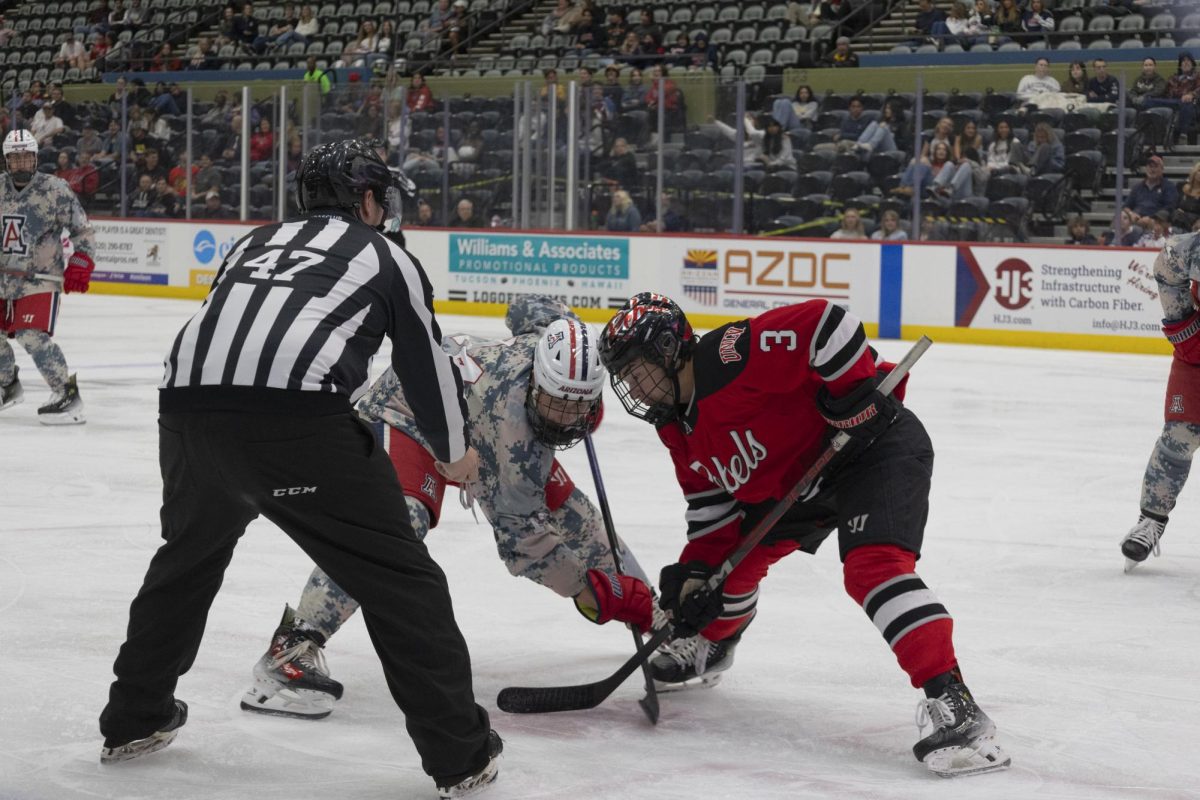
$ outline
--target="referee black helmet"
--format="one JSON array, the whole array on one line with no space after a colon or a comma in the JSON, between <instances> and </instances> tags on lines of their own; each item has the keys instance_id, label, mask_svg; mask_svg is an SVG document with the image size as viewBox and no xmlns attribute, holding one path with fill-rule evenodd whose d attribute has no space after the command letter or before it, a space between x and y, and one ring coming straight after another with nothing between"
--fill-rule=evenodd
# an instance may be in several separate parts
<instances>
[{"instance_id":1,"label":"referee black helmet","mask_svg":"<svg viewBox=\"0 0 1200 800\"><path fill-rule=\"evenodd\" d=\"M303 214L316 209L332 207L344 210L357 216L364 192L370 189L388 217L389 188L397 188L394 176L375 150L362 140L348 139L318 146L303 160L297 175L298 205Z\"/></svg>"}]
</instances>

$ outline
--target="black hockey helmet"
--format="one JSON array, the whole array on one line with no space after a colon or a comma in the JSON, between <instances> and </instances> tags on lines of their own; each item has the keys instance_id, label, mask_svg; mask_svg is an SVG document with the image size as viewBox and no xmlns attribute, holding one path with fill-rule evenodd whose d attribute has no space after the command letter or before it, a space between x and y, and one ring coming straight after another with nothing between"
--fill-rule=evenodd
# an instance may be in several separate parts
<instances>
[{"instance_id":1,"label":"black hockey helmet","mask_svg":"<svg viewBox=\"0 0 1200 800\"><path fill-rule=\"evenodd\" d=\"M667 296L649 292L642 292L628 300L609 322L602 333L599 350L601 360L609 372L611 383L626 410L632 415L657 425L666 424L678 415L680 402L678 372L690 358L696 342L695 334L682 309Z\"/></svg>"},{"instance_id":2,"label":"black hockey helmet","mask_svg":"<svg viewBox=\"0 0 1200 800\"><path fill-rule=\"evenodd\" d=\"M397 188L393 175L377 152L367 143L353 138L319 146L307 155L299 168L296 181L299 207L303 214L319 208L337 208L357 215L365 191L372 190L376 199L384 209L384 218L390 217L389 202L389 189Z\"/></svg>"}]
</instances>

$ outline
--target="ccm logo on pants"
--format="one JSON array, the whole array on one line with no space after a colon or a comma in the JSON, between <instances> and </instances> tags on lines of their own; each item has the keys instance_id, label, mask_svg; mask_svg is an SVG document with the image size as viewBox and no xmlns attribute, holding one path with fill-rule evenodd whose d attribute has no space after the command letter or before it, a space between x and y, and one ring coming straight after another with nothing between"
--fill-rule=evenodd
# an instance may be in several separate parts
<instances>
[{"instance_id":1,"label":"ccm logo on pants","mask_svg":"<svg viewBox=\"0 0 1200 800\"><path fill-rule=\"evenodd\" d=\"M273 496L277 497L308 494L313 494L318 490L315 485L310 487L293 487L282 489L276 489L272 490Z\"/></svg>"}]
</instances>

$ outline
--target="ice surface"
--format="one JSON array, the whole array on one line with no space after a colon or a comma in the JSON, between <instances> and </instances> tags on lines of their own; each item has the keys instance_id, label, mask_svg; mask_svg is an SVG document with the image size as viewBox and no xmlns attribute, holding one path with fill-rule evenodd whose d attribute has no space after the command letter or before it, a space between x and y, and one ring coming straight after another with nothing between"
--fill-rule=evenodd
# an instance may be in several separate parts
<instances>
[{"instance_id":1,"label":"ice surface","mask_svg":"<svg viewBox=\"0 0 1200 800\"><path fill-rule=\"evenodd\" d=\"M904 798L1200 798L1200 690L1200 558L1198 489L1189 486L1168 528L1162 555L1124 576L1118 542L1136 519L1141 474L1160 426L1167 358L935 344L915 370L907 400L930 428L938 458L922 575L955 615L957 650L969 683L1015 759L1012 771L948 782L932 777L911 757L917 696L874 628L843 590L835 548L784 560L764 584L759 614L722 686L663 698L659 727L650 728L635 704L642 692L635 677L595 711L539 716L492 715L507 744L493 798ZM212 611L199 657L177 691L192 707L189 722L171 748L138 761L101 768L97 724L131 601L159 539L155 409L162 357L196 302L73 295L65 299L57 337L78 377L90 422L82 427L46 428L36 422L36 408L48 393L25 353L18 353L28 401L0 414L0 793L3 800L152 799L432 798L433 783L422 773L360 621L354 619L325 650L335 675L347 688L332 717L319 723L268 718L240 712L237 702L286 602L295 602L311 565L297 547L269 523L254 523L240 545ZM632 650L626 630L587 624L566 601L527 581L511 578L495 554L491 532L451 500L429 546L449 575L459 618L474 657L477 696L488 709L504 685L587 682L609 675ZM614 401L596 441L616 524L650 572L674 558L683 542L682 503L665 454L646 425L623 414ZM443 330L500 335L500 319L445 317ZM592 487L582 447L563 457L579 486ZM886 341L879 349L896 359L909 343Z\"/></svg>"}]
</instances>

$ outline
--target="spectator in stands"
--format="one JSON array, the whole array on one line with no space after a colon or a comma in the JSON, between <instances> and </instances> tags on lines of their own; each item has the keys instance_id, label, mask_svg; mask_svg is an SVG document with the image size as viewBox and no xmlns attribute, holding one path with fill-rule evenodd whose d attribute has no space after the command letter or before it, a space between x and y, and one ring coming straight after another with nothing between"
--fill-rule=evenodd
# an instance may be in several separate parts
<instances>
[{"instance_id":1,"label":"spectator in stands","mask_svg":"<svg viewBox=\"0 0 1200 800\"><path fill-rule=\"evenodd\" d=\"M816 101L810 86L806 84L798 87L794 96L790 100L785 97L776 98L773 103L771 113L780 123L787 132L810 127L819 114L819 105Z\"/></svg>"},{"instance_id":2,"label":"spectator in stands","mask_svg":"<svg viewBox=\"0 0 1200 800\"><path fill-rule=\"evenodd\" d=\"M1066 93L1086 95L1088 90L1089 78L1086 71L1086 64L1081 60L1075 60L1070 63L1066 80L1061 85L1062 91Z\"/></svg>"},{"instance_id":3,"label":"spectator in stands","mask_svg":"<svg viewBox=\"0 0 1200 800\"><path fill-rule=\"evenodd\" d=\"M974 7L968 17L967 34L973 41L979 41L979 37L986 37L998 30L993 11L993 7L990 0L975 0ZM1007 41L1007 37L1001 37L996 40L998 41L1002 38Z\"/></svg>"},{"instance_id":4,"label":"spectator in stands","mask_svg":"<svg viewBox=\"0 0 1200 800\"><path fill-rule=\"evenodd\" d=\"M261 53L261 50L255 48L259 41L258 28L258 21L254 15L254 9L252 3L244 3L240 14L233 19L233 29L230 38L247 52ZM263 48L265 49L265 43L261 43ZM141 0L133 0L137 2Z\"/></svg>"},{"instance_id":5,"label":"spectator in stands","mask_svg":"<svg viewBox=\"0 0 1200 800\"><path fill-rule=\"evenodd\" d=\"M940 171L933 182L932 189L938 195L947 196L956 201L975 194L982 194L981 190L988 176L984 166L986 156L982 138L973 119L968 119L963 125L962 129L955 137L951 155L953 164Z\"/></svg>"},{"instance_id":6,"label":"spectator in stands","mask_svg":"<svg viewBox=\"0 0 1200 800\"><path fill-rule=\"evenodd\" d=\"M1144 107L1147 100L1165 97L1167 90L1167 81L1157 71L1157 63L1155 58L1148 56L1142 61L1142 69L1137 79L1128 89L1129 99L1135 107Z\"/></svg>"},{"instance_id":7,"label":"spectator in stands","mask_svg":"<svg viewBox=\"0 0 1200 800\"><path fill-rule=\"evenodd\" d=\"M145 151L142 171L150 177L152 181L156 181L161 178L166 178L169 174L169 170L163 163L160 155L160 151L157 148L151 147Z\"/></svg>"},{"instance_id":8,"label":"spectator in stands","mask_svg":"<svg viewBox=\"0 0 1200 800\"><path fill-rule=\"evenodd\" d=\"M1014 0L1000 0L998 7L994 9L993 19L996 30L1001 33L1012 34L1020 34L1024 32L1024 22L1022 10Z\"/></svg>"},{"instance_id":9,"label":"spectator in stands","mask_svg":"<svg viewBox=\"0 0 1200 800\"><path fill-rule=\"evenodd\" d=\"M786 14L785 18L789 25L798 25L803 27L810 28L820 22L820 0L809 0L805 2L799 2L795 0L790 0L787 4Z\"/></svg>"},{"instance_id":10,"label":"spectator in stands","mask_svg":"<svg viewBox=\"0 0 1200 800\"><path fill-rule=\"evenodd\" d=\"M125 29L125 23L126 11L122 4L122 0L114 0L113 6L108 15L107 22L107 32L115 36Z\"/></svg>"},{"instance_id":11,"label":"spectator in stands","mask_svg":"<svg viewBox=\"0 0 1200 800\"><path fill-rule=\"evenodd\" d=\"M84 20L84 24L74 27L75 32L86 39L91 34L108 33L108 17L110 10L108 0L101 0L89 9Z\"/></svg>"},{"instance_id":12,"label":"spectator in stands","mask_svg":"<svg viewBox=\"0 0 1200 800\"><path fill-rule=\"evenodd\" d=\"M234 114L231 119L228 128L224 133L219 148L219 160L230 165L235 159L240 160L242 140L241 134L243 117L239 114Z\"/></svg>"},{"instance_id":13,"label":"spectator in stands","mask_svg":"<svg viewBox=\"0 0 1200 800\"><path fill-rule=\"evenodd\" d=\"M158 51L152 59L149 71L153 72L172 71L179 71L183 69L182 59L175 56L172 46L169 42L164 42L160 47Z\"/></svg>"},{"instance_id":14,"label":"spectator in stands","mask_svg":"<svg viewBox=\"0 0 1200 800\"><path fill-rule=\"evenodd\" d=\"M474 203L469 199L464 197L457 203L455 216L449 223L449 227L482 228L484 222L475 214Z\"/></svg>"},{"instance_id":15,"label":"spectator in stands","mask_svg":"<svg viewBox=\"0 0 1200 800\"><path fill-rule=\"evenodd\" d=\"M604 32L605 38L605 49L610 53L616 53L626 38L628 31L623 15L618 7L612 7L609 12Z\"/></svg>"},{"instance_id":16,"label":"spectator in stands","mask_svg":"<svg viewBox=\"0 0 1200 800\"><path fill-rule=\"evenodd\" d=\"M1122 208L1119 215L1120 225L1119 232L1115 227L1102 234L1101 241L1103 245L1115 245L1129 247L1135 246L1143 235L1144 230L1138 223L1140 218L1128 207Z\"/></svg>"},{"instance_id":17,"label":"spectator in stands","mask_svg":"<svg viewBox=\"0 0 1200 800\"><path fill-rule=\"evenodd\" d=\"M153 199L153 179L148 175L143 173L139 176L137 185L130 197L128 207L129 215L133 217L150 217L150 209Z\"/></svg>"},{"instance_id":18,"label":"spectator in stands","mask_svg":"<svg viewBox=\"0 0 1200 800\"><path fill-rule=\"evenodd\" d=\"M857 208L849 207L844 210L839 228L830 235L829 239L868 239L860 212Z\"/></svg>"},{"instance_id":19,"label":"spectator in stands","mask_svg":"<svg viewBox=\"0 0 1200 800\"><path fill-rule=\"evenodd\" d=\"M1200 163L1197 163L1192 169L1188 177L1179 187L1179 202L1172 216L1172 223L1182 231L1187 232L1193 230L1200 217Z\"/></svg>"},{"instance_id":20,"label":"spectator in stands","mask_svg":"<svg viewBox=\"0 0 1200 800\"><path fill-rule=\"evenodd\" d=\"M623 92L621 100L621 108L625 111L641 109L645 108L645 100L647 89L643 82L643 72L635 67L630 74L629 82Z\"/></svg>"},{"instance_id":21,"label":"spectator in stands","mask_svg":"<svg viewBox=\"0 0 1200 800\"><path fill-rule=\"evenodd\" d=\"M621 104L624 89L619 82L620 72L619 68L613 65L610 65L605 68L605 81L602 90L606 98L612 101L615 107L619 108Z\"/></svg>"},{"instance_id":22,"label":"spectator in stands","mask_svg":"<svg viewBox=\"0 0 1200 800\"><path fill-rule=\"evenodd\" d=\"M430 12L430 16L421 25L419 29L426 41L441 37L446 30L449 21L453 15L449 0L438 0Z\"/></svg>"},{"instance_id":23,"label":"spectator in stands","mask_svg":"<svg viewBox=\"0 0 1200 800\"><path fill-rule=\"evenodd\" d=\"M222 204L221 196L219 191L214 189L207 192L204 196L204 205L199 209L194 212L194 217L200 219L232 219L234 216L233 211Z\"/></svg>"},{"instance_id":24,"label":"spectator in stands","mask_svg":"<svg viewBox=\"0 0 1200 800\"><path fill-rule=\"evenodd\" d=\"M145 110L145 120L148 136L157 141L160 147L165 147L170 141L172 134L171 125L151 107ZM160 83L158 87L162 87L162 94L169 97L164 85Z\"/></svg>"},{"instance_id":25,"label":"spectator in stands","mask_svg":"<svg viewBox=\"0 0 1200 800\"><path fill-rule=\"evenodd\" d=\"M1151 217L1141 221L1145 224L1145 230L1141 238L1136 242L1135 246L1144 248L1161 249L1171 233L1170 218L1170 213L1164 210L1160 210Z\"/></svg>"},{"instance_id":26,"label":"spectator in stands","mask_svg":"<svg viewBox=\"0 0 1200 800\"><path fill-rule=\"evenodd\" d=\"M90 47L88 55L90 61L100 70L104 70L106 66L106 58L111 51L111 41L108 33L100 33Z\"/></svg>"},{"instance_id":27,"label":"spectator in stands","mask_svg":"<svg viewBox=\"0 0 1200 800\"><path fill-rule=\"evenodd\" d=\"M889 209L882 212L879 228L869 237L873 240L892 241L903 241L908 239L908 234L900 225L900 216L895 210Z\"/></svg>"},{"instance_id":28,"label":"spectator in stands","mask_svg":"<svg viewBox=\"0 0 1200 800\"><path fill-rule=\"evenodd\" d=\"M914 32L924 37L934 37L934 23L944 23L945 19L944 12L935 7L932 0L918 0L918 10L914 20Z\"/></svg>"},{"instance_id":29,"label":"spectator in stands","mask_svg":"<svg viewBox=\"0 0 1200 800\"><path fill-rule=\"evenodd\" d=\"M151 199L148 216L162 218L173 218L181 216L177 195L165 177L158 179L155 183Z\"/></svg>"},{"instance_id":30,"label":"spectator in stands","mask_svg":"<svg viewBox=\"0 0 1200 800\"><path fill-rule=\"evenodd\" d=\"M310 5L303 5L300 10L299 18L296 23L291 41L301 41L306 43L314 37L320 34L321 27L319 21L315 18L313 10Z\"/></svg>"},{"instance_id":31,"label":"spectator in stands","mask_svg":"<svg viewBox=\"0 0 1200 800\"><path fill-rule=\"evenodd\" d=\"M645 43L648 36L656 47L662 43L663 37L663 32L661 26L654 22L651 11L647 10L642 10L640 16L640 23L633 28L633 32L637 34L639 41Z\"/></svg>"},{"instance_id":32,"label":"spectator in stands","mask_svg":"<svg viewBox=\"0 0 1200 800\"><path fill-rule=\"evenodd\" d=\"M703 31L695 33L693 41L688 51L689 55L688 70L700 70L709 69L716 71L719 65L719 52L717 46L710 43L708 34Z\"/></svg>"},{"instance_id":33,"label":"spectator in stands","mask_svg":"<svg viewBox=\"0 0 1200 800\"><path fill-rule=\"evenodd\" d=\"M68 180L74 167L71 161L71 155L66 149L58 152L56 163L55 176L63 179Z\"/></svg>"},{"instance_id":34,"label":"spectator in stands","mask_svg":"<svg viewBox=\"0 0 1200 800\"><path fill-rule=\"evenodd\" d=\"M212 157L208 152L201 152L198 161L198 169L193 184L193 199L204 200L208 193L215 190L219 192L222 184L222 175L219 169L214 166Z\"/></svg>"},{"instance_id":35,"label":"spectator in stands","mask_svg":"<svg viewBox=\"0 0 1200 800\"><path fill-rule=\"evenodd\" d=\"M1115 103L1119 98L1119 84L1116 78L1108 74L1106 59L1098 58L1093 61L1093 67L1095 71L1095 75L1088 83L1087 95L1089 102L1100 102Z\"/></svg>"},{"instance_id":36,"label":"spectator in stands","mask_svg":"<svg viewBox=\"0 0 1200 800\"><path fill-rule=\"evenodd\" d=\"M629 193L621 189L617 189L612 194L611 207L606 217L605 224L605 230L619 232L637 232L642 222L640 214Z\"/></svg>"},{"instance_id":37,"label":"spectator in stands","mask_svg":"<svg viewBox=\"0 0 1200 800\"><path fill-rule=\"evenodd\" d=\"M951 155L951 147L948 141L934 139L931 144L929 159L913 160L901 175L900 185L890 191L893 195L912 196L918 184L924 189L930 188L933 182L944 169L952 168Z\"/></svg>"},{"instance_id":38,"label":"spectator in stands","mask_svg":"<svg viewBox=\"0 0 1200 800\"><path fill-rule=\"evenodd\" d=\"M927 165L931 164L931 154L934 144L942 143L946 145L948 152L952 152L954 131L954 122L948 115L939 119L935 125L931 136L924 140L919 158L921 162Z\"/></svg>"},{"instance_id":39,"label":"spectator in stands","mask_svg":"<svg viewBox=\"0 0 1200 800\"><path fill-rule=\"evenodd\" d=\"M80 138L76 144L78 161L80 165L90 164L99 155L103 152L103 141L94 127L88 125L83 128Z\"/></svg>"},{"instance_id":40,"label":"spectator in stands","mask_svg":"<svg viewBox=\"0 0 1200 800\"><path fill-rule=\"evenodd\" d=\"M201 35L198 39L196 48L189 62L187 70L216 70L220 68L220 65L216 55L213 51L212 43L209 37Z\"/></svg>"},{"instance_id":41,"label":"spectator in stands","mask_svg":"<svg viewBox=\"0 0 1200 800\"><path fill-rule=\"evenodd\" d=\"M1037 95L1048 92L1061 92L1061 85L1050 73L1050 61L1045 57L1038 57L1035 62L1034 73L1023 77L1018 84L1016 95L1019 101L1026 103L1034 99ZM1011 4L1013 0L1003 0L1003 2Z\"/></svg>"},{"instance_id":42,"label":"spectator in stands","mask_svg":"<svg viewBox=\"0 0 1200 800\"><path fill-rule=\"evenodd\" d=\"M848 103L848 115L842 119L838 131L833 138L838 144L839 149L847 151L853 149L869 125L871 120L863 113L865 106L860 96L853 96Z\"/></svg>"},{"instance_id":43,"label":"spectator in stands","mask_svg":"<svg viewBox=\"0 0 1200 800\"><path fill-rule=\"evenodd\" d=\"M419 227L428 227L435 226L437 223L434 217L432 207L424 198L417 200L417 217L414 224Z\"/></svg>"},{"instance_id":44,"label":"spectator in stands","mask_svg":"<svg viewBox=\"0 0 1200 800\"><path fill-rule=\"evenodd\" d=\"M985 166L989 177L995 175L1026 171L1026 156L1023 144L1013 136L1012 128L1008 120L1002 118L995 124L993 141L988 145Z\"/></svg>"},{"instance_id":45,"label":"spectator in stands","mask_svg":"<svg viewBox=\"0 0 1200 800\"><path fill-rule=\"evenodd\" d=\"M1071 217L1068 221L1067 228L1069 237L1065 243L1069 245L1094 245L1098 244L1098 240L1094 235L1089 232L1089 224L1086 218L1079 215Z\"/></svg>"},{"instance_id":46,"label":"spectator in stands","mask_svg":"<svg viewBox=\"0 0 1200 800\"><path fill-rule=\"evenodd\" d=\"M410 79L410 85L405 99L410 112L429 111L433 109L435 101L431 90L426 83L423 74L419 71L413 73Z\"/></svg>"},{"instance_id":47,"label":"spectator in stands","mask_svg":"<svg viewBox=\"0 0 1200 800\"><path fill-rule=\"evenodd\" d=\"M539 95L542 100L546 101L551 93L554 93L557 99L560 114L566 98L566 93L565 86L559 83L557 69L550 68L543 71L544 83L540 90Z\"/></svg>"},{"instance_id":48,"label":"spectator in stands","mask_svg":"<svg viewBox=\"0 0 1200 800\"><path fill-rule=\"evenodd\" d=\"M635 156L625 138L616 138L613 143L611 155L600 165L600 173L607 179L614 182L619 186L634 186L639 178L640 172Z\"/></svg>"},{"instance_id":49,"label":"spectator in stands","mask_svg":"<svg viewBox=\"0 0 1200 800\"><path fill-rule=\"evenodd\" d=\"M1165 97L1147 98L1143 104L1143 108L1164 107L1175 109L1177 116L1176 133L1187 136L1188 144L1196 144L1197 138L1195 125L1197 114L1196 100L1200 87L1200 77L1197 73L1195 61L1191 55L1186 52L1179 54L1177 72L1167 81Z\"/></svg>"},{"instance_id":50,"label":"spectator in stands","mask_svg":"<svg viewBox=\"0 0 1200 800\"><path fill-rule=\"evenodd\" d=\"M690 226L685 218L674 210L672 197L665 192L659 197L662 210L662 222L656 218L642 224L638 229L642 232L660 233L665 232L686 232Z\"/></svg>"},{"instance_id":51,"label":"spectator in stands","mask_svg":"<svg viewBox=\"0 0 1200 800\"><path fill-rule=\"evenodd\" d=\"M250 156L253 163L264 162L274 160L272 157L275 141L270 119L264 116L260 121L258 128L250 137Z\"/></svg>"},{"instance_id":52,"label":"spectator in stands","mask_svg":"<svg viewBox=\"0 0 1200 800\"><path fill-rule=\"evenodd\" d=\"M840 36L836 41L835 48L824 56L821 61L822 66L838 68L851 68L859 66L859 60L856 54L850 49L851 41L848 36Z\"/></svg>"},{"instance_id":53,"label":"spectator in stands","mask_svg":"<svg viewBox=\"0 0 1200 800\"><path fill-rule=\"evenodd\" d=\"M306 43L306 38L296 33L295 28L298 22L294 5L287 2L284 7L283 16L275 21L268 29L267 33L256 38L254 45L257 52L262 52L269 48L273 49L283 47L285 48L293 42Z\"/></svg>"},{"instance_id":54,"label":"spectator in stands","mask_svg":"<svg viewBox=\"0 0 1200 800\"><path fill-rule=\"evenodd\" d=\"M641 60L639 57L641 53L641 48L640 41L636 33L632 31L627 31L619 48L614 55L617 61L627 63L633 66L640 71Z\"/></svg>"},{"instance_id":55,"label":"spectator in stands","mask_svg":"<svg viewBox=\"0 0 1200 800\"><path fill-rule=\"evenodd\" d=\"M78 127L78 116L74 106L65 100L62 84L57 82L50 83L49 92L49 99L54 105L56 115L61 119L66 128L74 129Z\"/></svg>"},{"instance_id":56,"label":"spectator in stands","mask_svg":"<svg viewBox=\"0 0 1200 800\"><path fill-rule=\"evenodd\" d=\"M218 25L218 34L224 38L233 41L236 36L238 25L236 10L232 5L227 5L222 12L222 17Z\"/></svg>"},{"instance_id":57,"label":"spectator in stands","mask_svg":"<svg viewBox=\"0 0 1200 800\"><path fill-rule=\"evenodd\" d=\"M481 125L478 120L473 120L469 125L457 151L460 162L476 163L480 160L484 147Z\"/></svg>"},{"instance_id":58,"label":"spectator in stands","mask_svg":"<svg viewBox=\"0 0 1200 800\"><path fill-rule=\"evenodd\" d=\"M794 169L796 165L790 138L784 133L782 125L773 115L765 114L756 123L755 116L748 111L742 121L745 136L742 156L744 165L748 168ZM735 128L710 116L708 121L726 138L736 142L737 133Z\"/></svg>"},{"instance_id":59,"label":"spectator in stands","mask_svg":"<svg viewBox=\"0 0 1200 800\"><path fill-rule=\"evenodd\" d=\"M1029 0L1029 4L1022 17L1022 28L1029 33L1048 33L1055 31L1055 20L1053 16L1046 8L1043 0Z\"/></svg>"},{"instance_id":60,"label":"spectator in stands","mask_svg":"<svg viewBox=\"0 0 1200 800\"><path fill-rule=\"evenodd\" d=\"M675 66L686 69L691 63L689 54L691 46L688 36L685 32L680 31L677 35L674 42L670 44L666 47L666 55L671 56L670 63Z\"/></svg>"},{"instance_id":61,"label":"spectator in stands","mask_svg":"<svg viewBox=\"0 0 1200 800\"><path fill-rule=\"evenodd\" d=\"M862 154L864 158L868 158L874 153L887 153L896 152L902 149L896 140L903 135L905 122L903 109L896 103L887 101L884 105L879 119L871 122L857 140L856 147Z\"/></svg>"},{"instance_id":62,"label":"spectator in stands","mask_svg":"<svg viewBox=\"0 0 1200 800\"><path fill-rule=\"evenodd\" d=\"M358 36L354 41L347 45L343 51L341 58L334 63L334 67L352 66L357 67L364 66L368 55L375 52L378 41L378 36L374 20L365 20L360 27Z\"/></svg>"},{"instance_id":63,"label":"spectator in stands","mask_svg":"<svg viewBox=\"0 0 1200 800\"><path fill-rule=\"evenodd\" d=\"M1146 162L1144 180L1133 185L1123 205L1135 213L1144 227L1150 227L1147 219L1163 209L1170 215L1179 204L1179 194L1175 185L1163 178L1163 160L1158 154L1150 156Z\"/></svg>"},{"instance_id":64,"label":"spectator in stands","mask_svg":"<svg viewBox=\"0 0 1200 800\"><path fill-rule=\"evenodd\" d=\"M54 59L55 66L62 68L75 68L81 71L88 69L91 63L85 47L75 32L69 32L61 45Z\"/></svg>"},{"instance_id":65,"label":"spectator in stands","mask_svg":"<svg viewBox=\"0 0 1200 800\"><path fill-rule=\"evenodd\" d=\"M1051 126L1045 122L1040 122L1035 126L1033 134L1032 152L1029 156L1029 163L1031 174L1038 176L1053 173L1060 173L1065 165L1065 152L1064 147Z\"/></svg>"},{"instance_id":66,"label":"spectator in stands","mask_svg":"<svg viewBox=\"0 0 1200 800\"><path fill-rule=\"evenodd\" d=\"M668 67L664 64L660 63L652 67L651 78L645 97L646 107L652 114L657 112L658 105L660 101L660 84L662 101L664 108L665 124L668 130L682 130L685 125L683 104L684 100L682 92L674 80L669 77Z\"/></svg>"},{"instance_id":67,"label":"spectator in stands","mask_svg":"<svg viewBox=\"0 0 1200 800\"><path fill-rule=\"evenodd\" d=\"M129 150L130 144L130 136L122 130L118 118L110 119L106 135L102 137L100 154L94 160L109 162L118 161L121 157L122 149Z\"/></svg>"},{"instance_id":68,"label":"spectator in stands","mask_svg":"<svg viewBox=\"0 0 1200 800\"><path fill-rule=\"evenodd\" d=\"M592 8L582 8L578 21L572 29L575 39L574 48L582 55L594 53L604 52L606 42L605 31L596 18Z\"/></svg>"},{"instance_id":69,"label":"spectator in stands","mask_svg":"<svg viewBox=\"0 0 1200 800\"><path fill-rule=\"evenodd\" d=\"M930 31L932 37L936 38L943 42L952 39L962 44L961 36L965 31L969 21L965 5L957 0L952 4L948 15L932 23Z\"/></svg>"},{"instance_id":70,"label":"spectator in stands","mask_svg":"<svg viewBox=\"0 0 1200 800\"><path fill-rule=\"evenodd\" d=\"M29 125L29 131L37 140L39 146L43 146L65 128L62 119L56 115L52 101L46 101L33 116Z\"/></svg>"},{"instance_id":71,"label":"spectator in stands","mask_svg":"<svg viewBox=\"0 0 1200 800\"><path fill-rule=\"evenodd\" d=\"M821 21L833 24L836 24L851 13L853 9L850 0L822 0L819 7L819 16Z\"/></svg>"},{"instance_id":72,"label":"spectator in stands","mask_svg":"<svg viewBox=\"0 0 1200 800\"><path fill-rule=\"evenodd\" d=\"M549 36L554 33L568 34L579 18L578 12L569 0L557 0L555 7L543 18L541 25L541 32L543 36Z\"/></svg>"},{"instance_id":73,"label":"spectator in stands","mask_svg":"<svg viewBox=\"0 0 1200 800\"><path fill-rule=\"evenodd\" d=\"M146 19L146 10L142 4L142 0L130 0L130 4L126 10L124 17L124 29L132 31L136 33L144 23Z\"/></svg>"}]
</instances>

